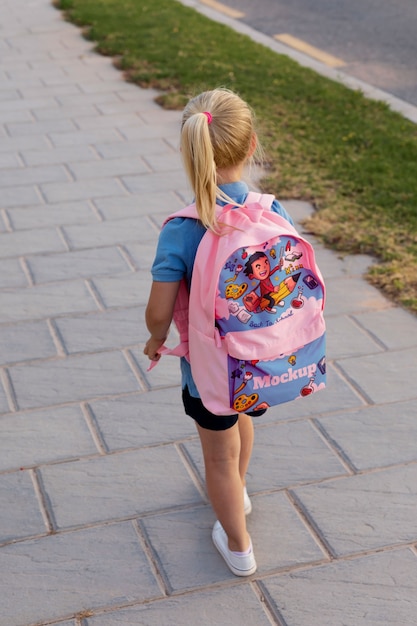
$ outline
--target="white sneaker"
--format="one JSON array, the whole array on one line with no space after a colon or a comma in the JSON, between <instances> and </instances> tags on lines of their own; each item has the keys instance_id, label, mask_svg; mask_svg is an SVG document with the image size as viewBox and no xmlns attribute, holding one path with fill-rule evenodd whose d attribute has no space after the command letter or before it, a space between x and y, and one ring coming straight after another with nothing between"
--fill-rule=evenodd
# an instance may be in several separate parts
<instances>
[{"instance_id":1,"label":"white sneaker","mask_svg":"<svg viewBox=\"0 0 417 626\"><path fill-rule=\"evenodd\" d=\"M245 515L249 515L251 513L252 509L252 504L250 499L248 495L246 485L243 489L244 503L244 511Z\"/></svg>"},{"instance_id":2,"label":"white sneaker","mask_svg":"<svg viewBox=\"0 0 417 626\"><path fill-rule=\"evenodd\" d=\"M212 535L212 539L214 544L225 561L230 570L237 576L250 576L256 571L257 566L253 552L252 543L250 543L250 553L247 555L238 555L234 553L229 549L227 536L220 522L216 521L213 528Z\"/></svg>"}]
</instances>

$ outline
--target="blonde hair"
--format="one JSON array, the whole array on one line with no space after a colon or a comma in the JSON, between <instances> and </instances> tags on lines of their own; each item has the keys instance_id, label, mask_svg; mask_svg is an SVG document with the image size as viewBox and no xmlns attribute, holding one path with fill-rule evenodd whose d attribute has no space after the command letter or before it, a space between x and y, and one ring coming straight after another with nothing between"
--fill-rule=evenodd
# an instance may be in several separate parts
<instances>
[{"instance_id":1,"label":"blonde hair","mask_svg":"<svg viewBox=\"0 0 417 626\"><path fill-rule=\"evenodd\" d=\"M236 94L223 88L204 92L189 101L183 112L181 132L181 151L185 170L195 195L196 208L202 224L209 229L218 232L215 208L217 198L230 202L231 200L219 188L217 182L217 169L227 169L245 162L248 157L254 134L254 116L250 106Z\"/></svg>"}]
</instances>

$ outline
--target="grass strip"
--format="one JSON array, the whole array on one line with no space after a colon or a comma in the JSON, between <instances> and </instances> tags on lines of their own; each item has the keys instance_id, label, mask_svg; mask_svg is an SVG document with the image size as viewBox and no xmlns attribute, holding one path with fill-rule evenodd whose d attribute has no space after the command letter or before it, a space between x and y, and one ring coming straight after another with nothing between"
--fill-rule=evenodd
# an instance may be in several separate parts
<instances>
[{"instance_id":1,"label":"grass strip","mask_svg":"<svg viewBox=\"0 0 417 626\"><path fill-rule=\"evenodd\" d=\"M366 99L360 92L351 90L300 66L286 56L280 55L223 25L212 21L175 0L57 0L57 5L75 23L86 28L85 35L97 44L97 51L116 58L117 66L126 73L127 79L143 87L154 87L165 92L158 100L165 108L182 108L188 98L203 90L223 85L237 92L252 105L257 114L259 135L267 155L268 172L262 183L263 188L281 198L303 199L312 202L317 210L307 225L310 231L320 236L327 245L344 253L364 253L374 255L380 261L369 269L368 279L392 299L410 310L417 312L417 127L382 103Z\"/></svg>"}]
</instances>

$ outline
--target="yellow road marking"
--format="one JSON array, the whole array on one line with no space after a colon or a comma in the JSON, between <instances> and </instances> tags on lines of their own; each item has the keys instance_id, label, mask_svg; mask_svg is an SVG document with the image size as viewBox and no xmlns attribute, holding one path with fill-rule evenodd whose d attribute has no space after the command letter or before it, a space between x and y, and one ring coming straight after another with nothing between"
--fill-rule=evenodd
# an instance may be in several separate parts
<instances>
[{"instance_id":1,"label":"yellow road marking","mask_svg":"<svg viewBox=\"0 0 417 626\"><path fill-rule=\"evenodd\" d=\"M344 61L325 52L301 40L296 38L289 34L279 34L274 36L275 39L314 58L331 67L341 67L347 64Z\"/></svg>"},{"instance_id":2,"label":"yellow road marking","mask_svg":"<svg viewBox=\"0 0 417 626\"><path fill-rule=\"evenodd\" d=\"M236 19L241 18L245 16L245 14L237 10L231 8L215 0L200 0L201 3L206 5L228 16Z\"/></svg>"}]
</instances>

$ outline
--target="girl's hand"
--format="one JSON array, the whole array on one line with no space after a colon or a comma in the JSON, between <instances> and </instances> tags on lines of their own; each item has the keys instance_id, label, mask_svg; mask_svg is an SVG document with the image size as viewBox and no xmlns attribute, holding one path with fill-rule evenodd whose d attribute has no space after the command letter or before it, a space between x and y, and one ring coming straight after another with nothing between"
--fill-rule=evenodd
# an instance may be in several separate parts
<instances>
[{"instance_id":1,"label":"girl's hand","mask_svg":"<svg viewBox=\"0 0 417 626\"><path fill-rule=\"evenodd\" d=\"M164 342L166 338L161 339L157 339L152 337L150 337L146 343L144 350L144 354L148 356L151 361L158 361L161 356L158 352Z\"/></svg>"}]
</instances>

